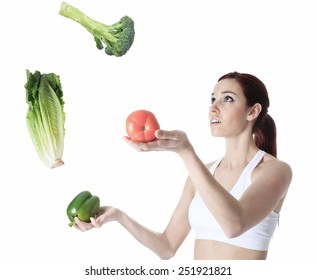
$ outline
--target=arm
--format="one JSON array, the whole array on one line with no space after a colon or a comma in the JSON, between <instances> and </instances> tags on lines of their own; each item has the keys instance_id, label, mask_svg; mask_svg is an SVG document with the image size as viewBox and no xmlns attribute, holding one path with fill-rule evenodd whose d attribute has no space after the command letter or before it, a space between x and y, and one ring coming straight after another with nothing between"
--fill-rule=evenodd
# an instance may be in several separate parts
<instances>
[{"instance_id":1,"label":"arm","mask_svg":"<svg viewBox=\"0 0 317 280\"><path fill-rule=\"evenodd\" d=\"M262 220L272 211L278 206L279 202L283 200L286 195L288 187L290 183L292 175L290 167L286 164L275 159L265 163L255 171L252 177L252 183L239 200L232 196L226 189L221 186L197 156L193 148L189 148L180 154L185 165L194 184L208 208L217 220L228 237L236 237L254 226Z\"/></svg>"},{"instance_id":2,"label":"arm","mask_svg":"<svg viewBox=\"0 0 317 280\"><path fill-rule=\"evenodd\" d=\"M185 185L184 191L176 208L166 228L162 233L153 231L145 227L130 217L125 213L119 209L111 207L101 207L100 212L96 218L91 218L91 223L80 222L77 218L75 227L81 231L85 231L94 228L99 228L104 224L111 221L117 221L137 240L143 245L150 249L162 259L168 259L174 256L176 252L190 231L190 226L188 220L188 208L194 194L194 191L190 180L188 179Z\"/></svg>"},{"instance_id":3,"label":"arm","mask_svg":"<svg viewBox=\"0 0 317 280\"><path fill-rule=\"evenodd\" d=\"M286 164L275 159L269 161L256 171L253 177L253 183L239 200L235 198L224 188L218 182L199 158L195 152L185 133L181 131L168 131L158 130L156 133L157 141L146 143L137 143L126 140L132 147L140 151L171 151L175 152L179 155L183 162L195 187L210 211L219 223L228 237L234 237L241 234L259 222L273 210L277 207L279 203L285 196L292 177L292 173L290 167Z\"/></svg>"}]
</instances>

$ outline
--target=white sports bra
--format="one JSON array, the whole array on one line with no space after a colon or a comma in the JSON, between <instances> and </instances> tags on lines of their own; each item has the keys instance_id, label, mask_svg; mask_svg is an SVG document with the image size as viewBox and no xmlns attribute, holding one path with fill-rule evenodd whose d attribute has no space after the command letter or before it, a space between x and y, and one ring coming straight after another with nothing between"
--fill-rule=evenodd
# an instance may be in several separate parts
<instances>
[{"instance_id":1,"label":"white sports bra","mask_svg":"<svg viewBox=\"0 0 317 280\"><path fill-rule=\"evenodd\" d=\"M202 200L198 192L197 192L189 208L189 221L191 226L196 233L196 239L214 240L249 249L267 251L272 237L279 219L279 215L273 211L259 223L239 236L234 238L227 238L222 229ZM251 184L251 174L254 169L259 163L265 154L265 151L259 150L247 165L234 186L230 192L236 199L240 199L243 193ZM222 160L218 159L209 170L213 174L215 170Z\"/></svg>"}]
</instances>

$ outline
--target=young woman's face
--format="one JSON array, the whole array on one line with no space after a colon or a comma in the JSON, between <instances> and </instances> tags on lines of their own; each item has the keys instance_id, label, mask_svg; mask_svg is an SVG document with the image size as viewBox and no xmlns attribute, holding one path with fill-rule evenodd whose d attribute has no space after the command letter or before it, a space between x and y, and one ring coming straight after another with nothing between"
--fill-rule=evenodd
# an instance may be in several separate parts
<instances>
[{"instance_id":1,"label":"young woman's face","mask_svg":"<svg viewBox=\"0 0 317 280\"><path fill-rule=\"evenodd\" d=\"M241 87L238 82L234 79L225 79L220 81L215 85L213 93L211 95L211 105L209 111L209 117L212 136L227 137L237 136L245 130L249 123L247 119L250 109L247 105L246 98Z\"/></svg>"}]
</instances>

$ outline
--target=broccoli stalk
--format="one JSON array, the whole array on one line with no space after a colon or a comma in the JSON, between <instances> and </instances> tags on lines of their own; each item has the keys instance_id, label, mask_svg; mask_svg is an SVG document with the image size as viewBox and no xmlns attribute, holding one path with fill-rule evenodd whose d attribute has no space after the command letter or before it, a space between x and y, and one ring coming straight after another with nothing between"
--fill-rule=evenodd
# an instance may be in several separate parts
<instances>
[{"instance_id":1,"label":"broccoli stalk","mask_svg":"<svg viewBox=\"0 0 317 280\"><path fill-rule=\"evenodd\" d=\"M73 20L77 22L87 29L94 37L96 44L97 49L105 49L106 54L111 55L117 56L117 57L125 55L132 45L134 40L135 33L133 20L127 16L123 16L120 21L116 23L111 25L107 25L92 19L86 15L78 9L64 2L62 2L60 9L59 14L65 17Z\"/></svg>"}]
</instances>

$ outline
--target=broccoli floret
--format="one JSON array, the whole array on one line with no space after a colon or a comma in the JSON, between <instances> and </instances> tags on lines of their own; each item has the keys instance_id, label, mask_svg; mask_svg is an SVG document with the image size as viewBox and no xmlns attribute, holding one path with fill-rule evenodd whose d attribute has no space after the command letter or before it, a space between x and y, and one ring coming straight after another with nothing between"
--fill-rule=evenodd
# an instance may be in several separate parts
<instances>
[{"instance_id":1,"label":"broccoli floret","mask_svg":"<svg viewBox=\"0 0 317 280\"><path fill-rule=\"evenodd\" d=\"M96 47L99 49L105 48L105 53L109 55L113 55L119 57L125 55L132 45L133 44L135 32L134 27L134 22L131 18L127 16L123 16L120 21L116 23L111 25L107 25L92 19L76 8L64 2L62 2L59 13L61 15L77 22L87 29L94 37L96 43Z\"/></svg>"}]
</instances>

